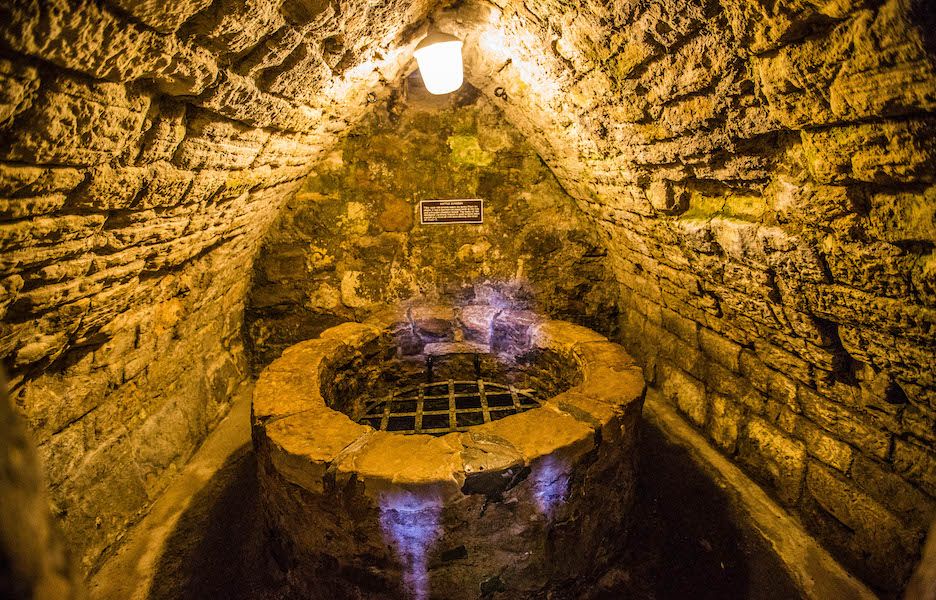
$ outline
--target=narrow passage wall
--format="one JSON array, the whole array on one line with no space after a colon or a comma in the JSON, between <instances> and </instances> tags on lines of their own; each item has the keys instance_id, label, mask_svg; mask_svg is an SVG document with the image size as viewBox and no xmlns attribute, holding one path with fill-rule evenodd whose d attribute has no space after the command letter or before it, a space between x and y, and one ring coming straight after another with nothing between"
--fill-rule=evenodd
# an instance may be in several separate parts
<instances>
[{"instance_id":1,"label":"narrow passage wall","mask_svg":"<svg viewBox=\"0 0 936 600\"><path fill-rule=\"evenodd\" d=\"M241 334L243 308L253 255L283 200L295 192L311 165L362 112L368 90L396 77L400 55L409 59L409 26L423 19L429 3L401 1L379 6L364 2L188 0L184 2L17 0L0 5L0 355L11 375L13 396L37 439L57 513L76 552L87 569L149 505L227 409L232 392L247 374Z\"/></svg>"},{"instance_id":2,"label":"narrow passage wall","mask_svg":"<svg viewBox=\"0 0 936 600\"><path fill-rule=\"evenodd\" d=\"M658 393L803 520L844 562L880 590L892 594L902 588L936 508L936 252L936 77L934 43L936 12L931 2L902 0L785 1L766 3L731 0L557 3L536 0L520 3L475 0L435 15L441 26L466 38L470 79L523 133L599 227L620 289L623 341L642 362Z\"/></svg>"}]
</instances>

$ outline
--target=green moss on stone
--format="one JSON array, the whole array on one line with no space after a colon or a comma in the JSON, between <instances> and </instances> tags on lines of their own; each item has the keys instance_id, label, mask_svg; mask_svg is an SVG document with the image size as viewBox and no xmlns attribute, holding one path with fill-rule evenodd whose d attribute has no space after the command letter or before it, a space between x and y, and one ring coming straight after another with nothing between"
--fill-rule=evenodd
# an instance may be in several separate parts
<instances>
[{"instance_id":1,"label":"green moss on stone","mask_svg":"<svg viewBox=\"0 0 936 600\"><path fill-rule=\"evenodd\" d=\"M708 220L714 217L728 218L737 220L753 222L758 221L767 209L767 200L760 196L731 194L712 196L699 193L693 193L690 198L689 207L679 218L689 220Z\"/></svg>"},{"instance_id":2,"label":"green moss on stone","mask_svg":"<svg viewBox=\"0 0 936 600\"><path fill-rule=\"evenodd\" d=\"M689 208L679 217L682 219L694 219L707 220L721 213L725 203L724 198L709 196L697 193L692 193L690 197Z\"/></svg>"},{"instance_id":3,"label":"green moss on stone","mask_svg":"<svg viewBox=\"0 0 936 600\"><path fill-rule=\"evenodd\" d=\"M477 136L471 135L453 135L448 137L447 141L448 145L451 150L451 160L458 164L471 166L482 167L490 165L493 161L494 155L481 148Z\"/></svg>"},{"instance_id":4,"label":"green moss on stone","mask_svg":"<svg viewBox=\"0 0 936 600\"><path fill-rule=\"evenodd\" d=\"M737 218L742 220L755 221L759 220L768 207L766 201L762 196L742 195L730 195L725 198L724 207L721 212L724 216Z\"/></svg>"}]
</instances>

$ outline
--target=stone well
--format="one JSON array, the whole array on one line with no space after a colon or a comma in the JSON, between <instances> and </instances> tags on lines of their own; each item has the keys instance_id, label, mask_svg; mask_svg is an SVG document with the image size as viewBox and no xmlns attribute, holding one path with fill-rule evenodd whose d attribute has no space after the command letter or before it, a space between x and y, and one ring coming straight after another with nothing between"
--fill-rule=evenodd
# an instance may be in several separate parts
<instances>
[{"instance_id":1,"label":"stone well","mask_svg":"<svg viewBox=\"0 0 936 600\"><path fill-rule=\"evenodd\" d=\"M641 370L621 347L592 331L566 322L539 319L530 313L475 306L458 310L421 307L402 312L392 311L363 323L346 323L323 332L319 338L291 346L260 375L253 397L253 436L258 455L261 499L275 558L295 590L312 598L430 598L529 597L551 590L572 591L600 572L625 539L635 492L634 453L637 426L645 389ZM419 403L426 413L409 421L402 430L434 433L387 431L383 399L401 389L420 389ZM456 393L455 381L470 381L477 376L490 383L483 408L467 409L468 423L455 414L456 403L477 402L479 397ZM452 414L448 433L435 426L414 427L417 418L430 422L430 398L449 392ZM429 358L433 363L432 383L426 381Z\"/></svg>"}]
</instances>

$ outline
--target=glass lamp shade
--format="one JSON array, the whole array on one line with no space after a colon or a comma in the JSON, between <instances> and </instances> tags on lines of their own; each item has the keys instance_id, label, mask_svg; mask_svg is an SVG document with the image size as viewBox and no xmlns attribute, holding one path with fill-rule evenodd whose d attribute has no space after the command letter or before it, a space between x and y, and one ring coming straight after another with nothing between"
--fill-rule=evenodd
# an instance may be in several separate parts
<instances>
[{"instance_id":1,"label":"glass lamp shade","mask_svg":"<svg viewBox=\"0 0 936 600\"><path fill-rule=\"evenodd\" d=\"M437 95L446 94L456 90L463 84L462 41L451 35L436 31L430 33L417 46L414 53L422 79L427 90L431 93Z\"/></svg>"}]
</instances>

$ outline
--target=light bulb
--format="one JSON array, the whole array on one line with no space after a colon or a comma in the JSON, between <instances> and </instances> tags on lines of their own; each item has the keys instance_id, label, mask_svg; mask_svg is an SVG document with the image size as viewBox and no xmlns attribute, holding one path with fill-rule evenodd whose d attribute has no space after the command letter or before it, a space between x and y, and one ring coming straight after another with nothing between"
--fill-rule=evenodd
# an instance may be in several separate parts
<instances>
[{"instance_id":1,"label":"light bulb","mask_svg":"<svg viewBox=\"0 0 936 600\"><path fill-rule=\"evenodd\" d=\"M414 53L422 79L427 90L431 93L437 95L446 94L456 90L463 84L462 41L451 35L435 31L430 33L417 46Z\"/></svg>"}]
</instances>

